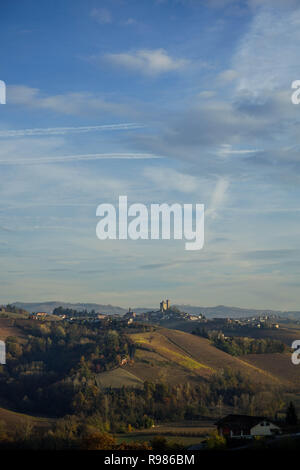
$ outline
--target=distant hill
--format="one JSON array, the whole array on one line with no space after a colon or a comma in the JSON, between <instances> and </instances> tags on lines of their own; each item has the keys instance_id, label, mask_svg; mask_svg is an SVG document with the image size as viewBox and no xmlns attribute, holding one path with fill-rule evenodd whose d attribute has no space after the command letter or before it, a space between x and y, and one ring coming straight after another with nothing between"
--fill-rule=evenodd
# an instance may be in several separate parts
<instances>
[{"instance_id":1,"label":"distant hill","mask_svg":"<svg viewBox=\"0 0 300 470\"><path fill-rule=\"evenodd\" d=\"M225 317L238 318L256 316L263 314L268 314L281 315L290 318L300 319L300 311L285 311L287 312L267 309L248 309L221 305L214 307L207 307L173 304L181 311L191 314L197 314L202 313L208 318L217 317L215 318ZM60 306L80 311L85 310L89 311L94 310L98 313L102 313L122 315L126 313L129 310L122 307L117 306L92 303L69 303L57 301L51 301L47 302L16 302L11 305L24 309L30 312L43 312L52 313L55 308ZM135 308L131 309L137 313L141 313L154 310L158 310L158 306L154 307Z\"/></svg>"},{"instance_id":2,"label":"distant hill","mask_svg":"<svg viewBox=\"0 0 300 470\"><path fill-rule=\"evenodd\" d=\"M41 312L45 312L51 314L55 308L60 307L68 308L80 311L85 310L90 311L94 310L98 313L117 314L124 315L128 310L121 307L109 305L105 305L92 303L69 303L57 301L50 301L48 302L16 302L11 304L17 307L24 309L31 313Z\"/></svg>"},{"instance_id":3,"label":"distant hill","mask_svg":"<svg viewBox=\"0 0 300 470\"><path fill-rule=\"evenodd\" d=\"M280 315L291 318L300 318L300 311L285 311L266 309L251 309L220 305L213 307L200 307L188 305L176 305L176 307L185 312L192 314L203 313L208 319L213 317L217 318L226 317L237 318L257 316L264 314L275 315Z\"/></svg>"}]
</instances>

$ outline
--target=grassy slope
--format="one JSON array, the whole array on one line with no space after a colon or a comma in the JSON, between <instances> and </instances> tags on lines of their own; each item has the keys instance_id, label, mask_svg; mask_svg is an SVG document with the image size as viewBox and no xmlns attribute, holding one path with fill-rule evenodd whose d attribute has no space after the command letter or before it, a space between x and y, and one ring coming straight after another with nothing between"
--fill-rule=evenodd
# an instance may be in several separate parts
<instances>
[{"instance_id":1,"label":"grassy slope","mask_svg":"<svg viewBox=\"0 0 300 470\"><path fill-rule=\"evenodd\" d=\"M143 381L128 371L124 369L120 367L119 368L109 371L97 374L96 379L98 387L109 388L109 387L116 388L121 388L122 386L129 387L139 388L143 387Z\"/></svg>"},{"instance_id":2,"label":"grassy slope","mask_svg":"<svg viewBox=\"0 0 300 470\"><path fill-rule=\"evenodd\" d=\"M181 443L184 445L188 445L197 444L207 437L214 431L216 427L214 423L216 420L204 420L198 421L194 420L192 421L186 421L170 423L163 423L147 430L136 430L130 433L118 434L115 436L119 443L123 441L128 442L134 441L147 442L151 441L156 436L164 436L169 443Z\"/></svg>"},{"instance_id":3,"label":"grassy slope","mask_svg":"<svg viewBox=\"0 0 300 470\"><path fill-rule=\"evenodd\" d=\"M21 330L13 326L13 321L16 317L11 317L11 315L17 315L15 314L7 314L10 318L6 318L0 317L0 340L4 340L9 336L14 336L21 337L23 336ZM20 318L24 318L22 317L17 317Z\"/></svg>"},{"instance_id":4,"label":"grassy slope","mask_svg":"<svg viewBox=\"0 0 300 470\"><path fill-rule=\"evenodd\" d=\"M282 382L288 386L295 387L299 389L300 383L300 366L296 366L292 364L291 359L291 353L281 354L276 353L272 354L254 354L243 356L242 359L246 362L260 368L261 369L269 372L280 379Z\"/></svg>"},{"instance_id":5,"label":"grassy slope","mask_svg":"<svg viewBox=\"0 0 300 470\"><path fill-rule=\"evenodd\" d=\"M234 357L212 346L208 340L177 330L170 330L162 328L155 332L147 333L140 333L131 335L132 339L144 349L137 349L137 356L134 365L126 368L143 380L147 379L158 380L167 371L164 377L167 381L180 383L183 378L192 380L201 377L206 377L212 374L212 373L225 367L241 372L252 380L256 382L275 385L285 385L282 376L277 377L272 370L244 360L244 358L240 358Z\"/></svg>"},{"instance_id":6,"label":"grassy slope","mask_svg":"<svg viewBox=\"0 0 300 470\"><path fill-rule=\"evenodd\" d=\"M8 431L14 431L16 425L29 424L34 427L41 428L49 428L55 421L54 419L46 418L36 417L29 415L15 412L4 408L0 408L0 422L4 422Z\"/></svg>"}]
</instances>

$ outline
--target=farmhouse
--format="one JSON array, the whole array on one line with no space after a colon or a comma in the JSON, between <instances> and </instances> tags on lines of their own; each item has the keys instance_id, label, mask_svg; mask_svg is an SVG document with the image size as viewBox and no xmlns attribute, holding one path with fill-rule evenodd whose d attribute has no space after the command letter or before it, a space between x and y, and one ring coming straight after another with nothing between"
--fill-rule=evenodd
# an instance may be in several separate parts
<instances>
[{"instance_id":1,"label":"farmhouse","mask_svg":"<svg viewBox=\"0 0 300 470\"><path fill-rule=\"evenodd\" d=\"M48 313L44 312L36 312L38 313L33 313L32 315L32 319L38 320L41 319L46 318L48 315Z\"/></svg>"},{"instance_id":2,"label":"farmhouse","mask_svg":"<svg viewBox=\"0 0 300 470\"><path fill-rule=\"evenodd\" d=\"M218 430L219 434L225 437L236 438L253 438L259 436L269 436L276 435L281 433L280 427L276 425L266 418L262 417L242 415L235 415L231 414L221 419L216 423Z\"/></svg>"}]
</instances>

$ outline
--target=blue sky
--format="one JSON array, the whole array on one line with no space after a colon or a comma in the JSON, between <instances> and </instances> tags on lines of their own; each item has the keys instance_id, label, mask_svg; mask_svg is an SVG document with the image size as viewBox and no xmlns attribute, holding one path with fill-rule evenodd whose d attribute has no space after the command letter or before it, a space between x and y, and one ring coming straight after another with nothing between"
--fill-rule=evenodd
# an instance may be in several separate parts
<instances>
[{"instance_id":1,"label":"blue sky","mask_svg":"<svg viewBox=\"0 0 300 470\"><path fill-rule=\"evenodd\" d=\"M300 43L300 2L291 0L204 0L86 1L81 0L42 2L25 0L1 4L0 29L1 58L0 77L7 84L7 104L0 106L0 254L1 258L0 302L53 300L110 303L125 306L153 306L166 296L174 302L209 306L218 304L277 309L300 309L299 137L300 107L291 103L291 82L300 78L297 60ZM103 202L116 203L124 193L130 203L204 203L206 210L205 248L197 252L186 252L182 241L101 241L96 238L96 207ZM103 154L127 155L127 159L103 158Z\"/></svg>"}]
</instances>

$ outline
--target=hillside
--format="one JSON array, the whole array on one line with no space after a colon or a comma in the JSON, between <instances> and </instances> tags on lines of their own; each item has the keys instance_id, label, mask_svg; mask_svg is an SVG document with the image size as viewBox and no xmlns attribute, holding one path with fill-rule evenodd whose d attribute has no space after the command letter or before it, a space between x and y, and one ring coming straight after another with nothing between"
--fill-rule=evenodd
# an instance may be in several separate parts
<instances>
[{"instance_id":1,"label":"hillside","mask_svg":"<svg viewBox=\"0 0 300 470\"><path fill-rule=\"evenodd\" d=\"M123 368L119 367L110 371L100 373L96 375L96 382L99 387L104 388L120 388L124 387L135 388L143 388L143 381L128 371Z\"/></svg>"},{"instance_id":2,"label":"hillside","mask_svg":"<svg viewBox=\"0 0 300 470\"><path fill-rule=\"evenodd\" d=\"M99 304L93 303L69 303L57 301L50 301L48 302L16 302L12 303L12 305L26 310L32 313L41 312L52 313L54 309L61 306L65 308L68 308L76 310L81 311L85 310L90 311L94 310L95 312L100 313L120 314L121 315L126 313L127 309L120 307L116 306Z\"/></svg>"},{"instance_id":3,"label":"hillside","mask_svg":"<svg viewBox=\"0 0 300 470\"><path fill-rule=\"evenodd\" d=\"M55 419L39 417L37 417L26 414L16 412L0 407L0 422L4 423L5 427L8 432L14 432L17 425L18 426L28 427L30 428L32 427L40 429L47 429L51 427L51 425L55 423Z\"/></svg>"},{"instance_id":4,"label":"hillside","mask_svg":"<svg viewBox=\"0 0 300 470\"><path fill-rule=\"evenodd\" d=\"M140 333L129 335L138 346L135 357L135 361L133 365L127 365L126 369L139 378L143 380L149 380L158 381L163 379L171 383L180 383L187 380L195 382L208 377L212 374L226 367L236 372L240 372L245 376L257 383L277 385L286 385L289 381L284 375L278 374L266 363L264 367L246 360L243 358L234 357L216 348L206 339L180 331L162 328L150 333Z\"/></svg>"},{"instance_id":5,"label":"hillside","mask_svg":"<svg viewBox=\"0 0 300 470\"><path fill-rule=\"evenodd\" d=\"M289 353L283 354L275 353L273 354L251 354L241 357L242 360L262 370L267 371L272 374L278 378L287 385L296 386L299 390L300 383L300 379L299 368L292 364L291 360L291 356Z\"/></svg>"},{"instance_id":6,"label":"hillside","mask_svg":"<svg viewBox=\"0 0 300 470\"><path fill-rule=\"evenodd\" d=\"M13 325L13 321L15 317L10 318L10 315L18 315L16 314L8 314L9 318L0 318L0 340L5 340L7 337L12 336L19 336L17 337L23 336L22 331L14 326Z\"/></svg>"}]
</instances>

